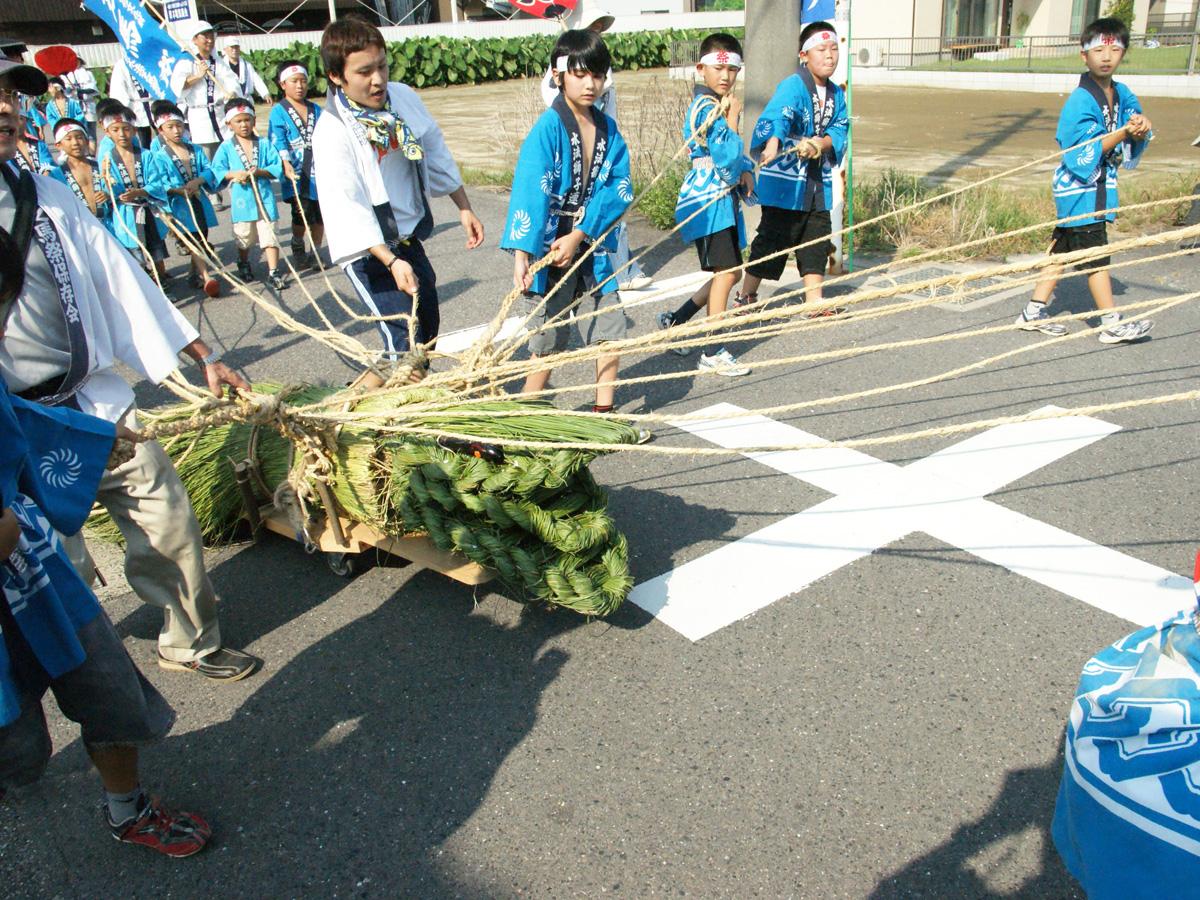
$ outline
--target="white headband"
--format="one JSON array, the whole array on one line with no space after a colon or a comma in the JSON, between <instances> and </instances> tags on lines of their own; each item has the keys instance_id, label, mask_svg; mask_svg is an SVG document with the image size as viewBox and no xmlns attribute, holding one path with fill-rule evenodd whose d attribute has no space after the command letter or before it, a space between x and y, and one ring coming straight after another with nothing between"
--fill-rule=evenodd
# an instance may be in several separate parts
<instances>
[{"instance_id":1,"label":"white headband","mask_svg":"<svg viewBox=\"0 0 1200 900\"><path fill-rule=\"evenodd\" d=\"M236 103L228 106L225 111L224 116L224 120L226 124L231 123L233 118L239 115L244 114L252 116L254 115L253 107L249 104L245 103Z\"/></svg>"},{"instance_id":2,"label":"white headband","mask_svg":"<svg viewBox=\"0 0 1200 900\"><path fill-rule=\"evenodd\" d=\"M101 126L102 130L107 130L107 128L114 124L133 124L128 115L123 114L114 114L103 117L101 121Z\"/></svg>"},{"instance_id":3,"label":"white headband","mask_svg":"<svg viewBox=\"0 0 1200 900\"><path fill-rule=\"evenodd\" d=\"M741 55L733 51L719 50L703 55L699 61L700 65L713 66L723 65L739 69L743 68L743 59Z\"/></svg>"},{"instance_id":4,"label":"white headband","mask_svg":"<svg viewBox=\"0 0 1200 900\"><path fill-rule=\"evenodd\" d=\"M172 121L186 124L184 118L179 114L172 112L167 112L162 114L155 119L155 127L160 128L165 124Z\"/></svg>"},{"instance_id":5,"label":"white headband","mask_svg":"<svg viewBox=\"0 0 1200 900\"><path fill-rule=\"evenodd\" d=\"M278 81L281 85L286 81L295 76L301 75L308 79L308 73L304 66L300 65L293 65L287 67L280 72L278 77Z\"/></svg>"},{"instance_id":6,"label":"white headband","mask_svg":"<svg viewBox=\"0 0 1200 900\"><path fill-rule=\"evenodd\" d=\"M76 131L87 134L85 130L80 124L74 122L67 122L55 128L53 135L56 143L60 141L69 134Z\"/></svg>"},{"instance_id":7,"label":"white headband","mask_svg":"<svg viewBox=\"0 0 1200 900\"><path fill-rule=\"evenodd\" d=\"M806 53L818 46L830 42L837 43L838 39L836 32L829 30L821 30L812 34L804 43L801 48L801 53Z\"/></svg>"},{"instance_id":8,"label":"white headband","mask_svg":"<svg viewBox=\"0 0 1200 900\"><path fill-rule=\"evenodd\" d=\"M555 71L561 73L565 73L569 71L569 58L566 54L558 57L555 67Z\"/></svg>"},{"instance_id":9,"label":"white headband","mask_svg":"<svg viewBox=\"0 0 1200 900\"><path fill-rule=\"evenodd\" d=\"M1113 46L1122 50L1126 49L1125 43L1121 40L1119 36L1102 34L1096 36L1088 43L1082 46L1082 51L1085 53L1102 46Z\"/></svg>"}]
</instances>

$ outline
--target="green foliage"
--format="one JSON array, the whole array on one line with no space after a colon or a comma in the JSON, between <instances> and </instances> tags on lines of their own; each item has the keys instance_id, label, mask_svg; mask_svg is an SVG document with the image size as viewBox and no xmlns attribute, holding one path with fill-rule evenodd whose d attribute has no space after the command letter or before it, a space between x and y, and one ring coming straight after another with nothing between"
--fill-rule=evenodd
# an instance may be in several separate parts
<instances>
[{"instance_id":1,"label":"green foliage","mask_svg":"<svg viewBox=\"0 0 1200 900\"><path fill-rule=\"evenodd\" d=\"M416 37L388 45L390 78L420 88L501 81L519 77L540 76L548 66L555 35L530 35L510 38L463 39L440 36ZM702 39L707 32L699 30L665 30L620 33L605 36L616 72L668 66L672 42ZM273 79L278 63L289 58L299 59L310 72L312 95L324 94L327 86L318 46L307 43L295 42L284 48L247 51L247 56L278 96L279 90Z\"/></svg>"},{"instance_id":2,"label":"green foliage","mask_svg":"<svg viewBox=\"0 0 1200 900\"><path fill-rule=\"evenodd\" d=\"M662 178L643 194L644 185L635 185L635 190L640 198L637 208L654 226L662 230L669 230L675 227L675 209L683 179L688 169L687 163L678 163L665 173Z\"/></svg>"},{"instance_id":3,"label":"green foliage","mask_svg":"<svg viewBox=\"0 0 1200 900\"><path fill-rule=\"evenodd\" d=\"M1104 16L1115 18L1121 20L1128 28L1132 29L1135 16L1135 0L1110 0L1105 10Z\"/></svg>"}]
</instances>

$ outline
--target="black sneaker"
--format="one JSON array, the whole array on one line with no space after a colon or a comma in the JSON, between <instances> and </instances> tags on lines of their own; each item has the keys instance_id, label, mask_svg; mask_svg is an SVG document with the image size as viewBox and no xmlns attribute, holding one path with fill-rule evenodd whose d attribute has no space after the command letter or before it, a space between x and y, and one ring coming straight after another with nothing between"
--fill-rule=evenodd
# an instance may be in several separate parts
<instances>
[{"instance_id":1,"label":"black sneaker","mask_svg":"<svg viewBox=\"0 0 1200 900\"><path fill-rule=\"evenodd\" d=\"M158 663L161 669L172 671L184 671L195 672L211 680L229 682L241 680L254 673L261 664L261 659L240 651L225 648L221 648L199 659L186 662L177 662L165 659L159 652Z\"/></svg>"},{"instance_id":2,"label":"black sneaker","mask_svg":"<svg viewBox=\"0 0 1200 900\"><path fill-rule=\"evenodd\" d=\"M244 281L247 281L253 278L253 270L248 260L239 260L237 264L237 269L238 277Z\"/></svg>"},{"instance_id":3,"label":"black sneaker","mask_svg":"<svg viewBox=\"0 0 1200 900\"><path fill-rule=\"evenodd\" d=\"M287 279L277 268L269 271L267 280L271 287L277 291L281 291L285 289L287 285Z\"/></svg>"}]
</instances>

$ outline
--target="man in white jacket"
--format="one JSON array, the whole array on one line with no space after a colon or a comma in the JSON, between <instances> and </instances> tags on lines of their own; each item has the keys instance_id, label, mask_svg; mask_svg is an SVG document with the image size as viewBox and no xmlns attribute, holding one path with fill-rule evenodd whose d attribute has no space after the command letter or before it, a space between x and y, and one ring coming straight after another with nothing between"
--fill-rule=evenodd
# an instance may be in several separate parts
<instances>
[{"instance_id":1,"label":"man in white jacket","mask_svg":"<svg viewBox=\"0 0 1200 900\"><path fill-rule=\"evenodd\" d=\"M135 126L142 149L149 149L153 134L150 107L154 99L149 92L131 73L126 64L124 53L113 66L108 83L108 95L119 102L133 113Z\"/></svg>"},{"instance_id":2,"label":"man in white jacket","mask_svg":"<svg viewBox=\"0 0 1200 900\"><path fill-rule=\"evenodd\" d=\"M248 58L243 57L240 44L240 38L235 34L223 39L223 51L226 63L239 81L239 92L241 97L252 100L255 95L261 100L268 101L272 99L269 89L257 72Z\"/></svg>"},{"instance_id":3,"label":"man in white jacket","mask_svg":"<svg viewBox=\"0 0 1200 900\"><path fill-rule=\"evenodd\" d=\"M171 77L171 87L186 118L192 142L203 149L210 163L219 145L230 133L224 122L224 106L228 100L241 96L240 82L222 57L214 56L215 37L213 28L207 21L197 19L183 21L175 28L181 43L192 50L195 58L178 61ZM218 210L225 208L219 193L215 196Z\"/></svg>"},{"instance_id":4,"label":"man in white jacket","mask_svg":"<svg viewBox=\"0 0 1200 900\"><path fill-rule=\"evenodd\" d=\"M410 350L407 321L415 319L416 344L433 347L440 324L435 274L422 245L434 226L429 197L449 196L459 210L460 221L467 234L466 249L478 248L484 240L484 227L471 208L459 171L446 145L441 131L416 93L407 85L388 82L388 56L380 30L360 19L348 18L327 25L321 43L322 59L331 86L325 109L316 124L313 135L314 173L320 189L319 201L332 260L343 268L366 307L375 316L396 317L380 321L386 359L395 362Z\"/></svg>"},{"instance_id":5,"label":"man in white jacket","mask_svg":"<svg viewBox=\"0 0 1200 900\"><path fill-rule=\"evenodd\" d=\"M178 368L180 351L200 363L207 386L218 396L226 385L248 390L249 385L224 364L121 246L65 185L48 178L18 174L2 161L15 151L16 88L36 96L45 90L46 79L37 69L0 61L0 226L11 234L25 260L25 284L7 323L5 340L0 346L0 373L14 393L49 406L68 405L95 416L136 428L134 391L114 367L119 362L151 381L160 382ZM108 511L126 539L126 573L131 587L144 601L165 610L158 646L158 661L161 668L195 672L214 680L231 681L251 675L260 660L222 645L214 591L205 571L200 533L188 497L169 458L156 442L139 443L132 459L104 474L97 499ZM80 535L66 539L68 554L88 584L95 572Z\"/></svg>"}]
</instances>

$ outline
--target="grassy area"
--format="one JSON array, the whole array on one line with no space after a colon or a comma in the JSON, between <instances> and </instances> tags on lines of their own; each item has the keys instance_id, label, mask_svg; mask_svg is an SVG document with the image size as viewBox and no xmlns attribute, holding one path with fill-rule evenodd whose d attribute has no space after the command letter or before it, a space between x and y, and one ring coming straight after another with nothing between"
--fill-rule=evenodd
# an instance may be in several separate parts
<instances>
[{"instance_id":1,"label":"grassy area","mask_svg":"<svg viewBox=\"0 0 1200 900\"><path fill-rule=\"evenodd\" d=\"M1076 73L1083 70L1078 52L1072 51L1051 56L1045 55L1047 48L1034 48L1032 58L1026 55L1018 55L1011 59L999 60L976 59L954 60L947 58L913 67L923 71L999 72ZM1186 73L1190 54L1190 46L1175 46L1150 49L1134 47L1120 67L1120 74L1163 74Z\"/></svg>"}]
</instances>

